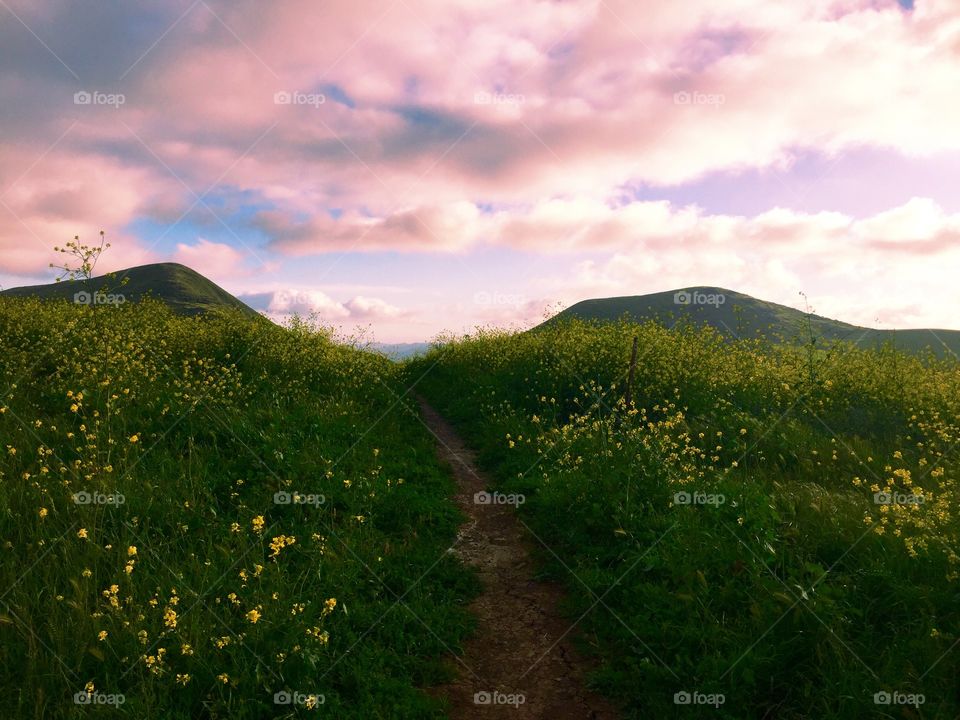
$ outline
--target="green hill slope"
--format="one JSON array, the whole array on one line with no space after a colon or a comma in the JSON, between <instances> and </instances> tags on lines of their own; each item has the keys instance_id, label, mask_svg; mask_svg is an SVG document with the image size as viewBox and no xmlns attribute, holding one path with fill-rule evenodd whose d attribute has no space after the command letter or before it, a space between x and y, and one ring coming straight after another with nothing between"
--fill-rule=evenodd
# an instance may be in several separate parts
<instances>
[{"instance_id":1,"label":"green hill slope","mask_svg":"<svg viewBox=\"0 0 960 720\"><path fill-rule=\"evenodd\" d=\"M0 292L0 296L26 297L35 296L44 299L65 299L77 302L111 303L122 297L123 301L134 302L147 296L163 301L180 315L195 315L219 308L236 309L253 316L258 315L253 309L202 275L186 266L176 263L159 263L135 267L89 280L74 280L44 285L17 287Z\"/></svg>"},{"instance_id":2,"label":"green hill slope","mask_svg":"<svg viewBox=\"0 0 960 720\"><path fill-rule=\"evenodd\" d=\"M757 299L745 294L718 287L696 287L682 290L635 296L627 296L586 300L573 305L547 321L544 325L568 318L602 322L619 320L624 317L635 320L654 319L668 327L687 322L710 325L725 335L744 338L762 337L783 342L809 341L811 336L829 341L847 340L861 347L871 347L889 342L906 351L917 352L928 347L939 355L960 353L960 331L936 329L880 330L866 328L808 313L786 306Z\"/></svg>"}]
</instances>

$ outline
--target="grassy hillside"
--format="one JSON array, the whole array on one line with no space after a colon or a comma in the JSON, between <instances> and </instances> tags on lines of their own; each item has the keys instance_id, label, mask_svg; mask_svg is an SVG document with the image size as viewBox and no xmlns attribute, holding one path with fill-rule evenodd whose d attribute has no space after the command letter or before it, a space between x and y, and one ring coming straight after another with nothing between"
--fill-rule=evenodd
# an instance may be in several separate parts
<instances>
[{"instance_id":1,"label":"grassy hillside","mask_svg":"<svg viewBox=\"0 0 960 720\"><path fill-rule=\"evenodd\" d=\"M959 717L960 630L960 490L960 363L892 351L729 340L710 328L665 329L655 322L594 324L573 320L521 334L486 332L445 344L408 366L428 399L457 422L506 493L526 496L518 511L535 538L545 570L568 588L570 618L602 665L593 681L623 705L626 717L856 720L869 717L950 718ZM630 405L624 395L633 335L640 347Z\"/></svg>"},{"instance_id":2,"label":"grassy hillside","mask_svg":"<svg viewBox=\"0 0 960 720\"><path fill-rule=\"evenodd\" d=\"M654 319L669 327L685 324L708 325L728 336L750 339L761 337L777 341L809 343L811 337L827 342L843 340L864 348L878 347L888 343L912 353L928 348L939 355L960 356L960 331L935 329L879 330L865 328L812 314L779 304L762 301L745 294L718 287L696 287L683 290L643 295L584 300L566 309L545 324L572 319L611 322L625 318L635 321Z\"/></svg>"},{"instance_id":3,"label":"grassy hillside","mask_svg":"<svg viewBox=\"0 0 960 720\"><path fill-rule=\"evenodd\" d=\"M147 719L316 717L355 718L443 718L439 703L419 689L447 678L438 656L458 644L471 623L462 608L475 585L446 550L454 539L460 516L448 498L453 483L437 462L432 438L415 418L394 364L382 356L346 348L302 324L286 329L235 312L183 317L156 301L97 307L0 297L0 571L0 718L98 717ZM311 714L303 705L322 704Z\"/></svg>"},{"instance_id":4,"label":"grassy hillside","mask_svg":"<svg viewBox=\"0 0 960 720\"><path fill-rule=\"evenodd\" d=\"M73 302L79 293L90 297L102 293L100 304L106 304L112 300L111 296L121 297L125 301L135 302L149 296L162 301L178 314L194 315L216 309L233 309L252 316L258 314L232 295L192 269L178 263L159 263L130 268L116 273L87 280L73 280L44 285L19 287L0 292L0 296L17 297L38 297L42 299L64 299ZM84 303L87 299L81 295L79 299Z\"/></svg>"}]
</instances>

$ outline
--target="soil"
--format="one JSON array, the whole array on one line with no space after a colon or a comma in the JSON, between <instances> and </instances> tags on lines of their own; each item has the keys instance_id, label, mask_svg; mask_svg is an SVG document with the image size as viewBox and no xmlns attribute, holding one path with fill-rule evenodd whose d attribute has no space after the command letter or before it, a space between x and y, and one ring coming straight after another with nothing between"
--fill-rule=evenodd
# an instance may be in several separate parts
<instances>
[{"instance_id":1,"label":"soil","mask_svg":"<svg viewBox=\"0 0 960 720\"><path fill-rule=\"evenodd\" d=\"M494 718L561 720L614 720L618 717L609 703L586 688L584 677L588 666L569 643L576 630L573 621L564 618L557 609L563 593L557 585L534 579L536 568L531 557L532 541L516 516L512 504L475 504L475 493L488 490L489 480L476 468L474 456L450 424L421 398L422 418L438 440L438 455L452 470L458 486L455 500L468 519L461 527L453 550L464 563L476 569L484 589L469 607L478 619L478 631L465 643L463 655L454 659L460 672L456 681L434 690L449 699L451 720Z\"/></svg>"}]
</instances>

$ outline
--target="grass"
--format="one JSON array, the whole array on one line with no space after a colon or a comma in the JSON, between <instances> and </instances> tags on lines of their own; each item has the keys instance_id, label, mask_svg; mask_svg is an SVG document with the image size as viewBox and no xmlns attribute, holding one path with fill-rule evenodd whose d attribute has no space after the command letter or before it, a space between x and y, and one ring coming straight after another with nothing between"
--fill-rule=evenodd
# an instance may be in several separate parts
<instances>
[{"instance_id":1,"label":"grass","mask_svg":"<svg viewBox=\"0 0 960 720\"><path fill-rule=\"evenodd\" d=\"M475 579L447 552L461 518L451 501L452 483L405 390L412 382L462 429L504 492L525 494L520 516L538 541L541 568L568 587L566 607L584 649L598 661L591 683L620 704L626 717L809 718L953 718L960 715L956 645L960 639L957 501L960 368L955 360L827 342L799 345L737 340L686 323L670 332L657 324L556 322L526 334L487 331L448 341L403 365L336 343L326 332L298 321L283 329L232 310L185 317L156 301L94 306L0 297L0 553L0 714L5 717L248 718L325 715L338 718L444 718L444 705L425 690L451 678L445 654L458 651L472 624L465 604L478 590ZM630 405L623 398L632 337L640 348Z\"/></svg>"},{"instance_id":2,"label":"grass","mask_svg":"<svg viewBox=\"0 0 960 720\"><path fill-rule=\"evenodd\" d=\"M475 580L446 553L461 518L450 500L452 480L437 464L432 439L414 417L396 366L379 356L335 344L327 334L299 322L283 329L234 311L184 318L157 302L91 307L33 299L1 298L0 303L0 553L0 714L4 717L230 718L309 716L308 704L323 702L316 713L339 718L444 718L441 703L422 690L449 677L441 656L458 646L472 624L463 604L476 591ZM286 691L297 703L277 705ZM286 502L297 493L306 502Z\"/></svg>"},{"instance_id":3,"label":"grass","mask_svg":"<svg viewBox=\"0 0 960 720\"><path fill-rule=\"evenodd\" d=\"M653 322L593 324L569 320L517 335L493 330L446 341L406 368L412 378L427 372L419 386L431 402L460 426L503 491L526 494L521 516L539 542L542 568L568 587L568 613L599 665L591 681L624 708L625 717L820 718L833 720L869 717L956 718L959 714L957 642L960 638L958 594L957 444L960 439L960 369L956 361L906 355L887 346L865 351L843 343L800 346L731 340L708 328L682 327L669 332ZM632 336L639 337L639 359L630 407L623 400ZM884 504L879 493L894 493L901 504ZM715 706L677 703L689 697Z\"/></svg>"}]
</instances>

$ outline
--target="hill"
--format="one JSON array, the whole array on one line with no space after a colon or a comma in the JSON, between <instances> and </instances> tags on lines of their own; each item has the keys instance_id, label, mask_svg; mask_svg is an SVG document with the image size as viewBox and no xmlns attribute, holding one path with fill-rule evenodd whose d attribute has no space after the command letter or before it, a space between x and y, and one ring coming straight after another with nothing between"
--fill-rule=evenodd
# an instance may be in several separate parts
<instances>
[{"instance_id":1,"label":"hill","mask_svg":"<svg viewBox=\"0 0 960 720\"><path fill-rule=\"evenodd\" d=\"M72 280L42 285L17 287L0 292L0 297L20 297L35 296L45 299L65 299L86 304L108 304L116 302L135 302L144 297L150 296L166 303L177 313L183 315L195 315L219 308L237 309L252 316L258 315L253 309L202 275L188 267L177 263L158 263L135 267L87 280Z\"/></svg>"},{"instance_id":2,"label":"hill","mask_svg":"<svg viewBox=\"0 0 960 720\"><path fill-rule=\"evenodd\" d=\"M788 306L761 300L745 294L719 287L697 287L680 290L642 295L584 300L573 305L544 323L548 325L567 318L575 318L588 321L611 322L625 317L639 321L653 319L668 327L687 322L710 325L729 337L753 338L762 337L779 342L808 342L811 336L829 341L844 340L861 347L872 347L890 342L900 349L910 352L918 352L929 347L938 355L960 355L960 331L940 329L880 330L867 328L805 312Z\"/></svg>"}]
</instances>

